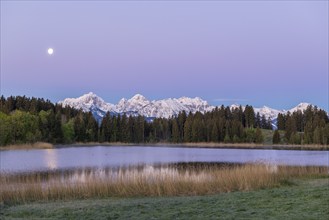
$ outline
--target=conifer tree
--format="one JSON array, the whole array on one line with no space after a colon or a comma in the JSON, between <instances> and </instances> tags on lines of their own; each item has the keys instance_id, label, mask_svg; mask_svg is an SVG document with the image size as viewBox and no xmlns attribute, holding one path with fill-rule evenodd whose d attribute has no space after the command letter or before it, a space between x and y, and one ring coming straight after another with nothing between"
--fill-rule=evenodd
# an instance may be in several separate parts
<instances>
[{"instance_id":1,"label":"conifer tree","mask_svg":"<svg viewBox=\"0 0 329 220\"><path fill-rule=\"evenodd\" d=\"M211 134L211 141L214 142L218 142L219 140L219 134L218 130L217 123L213 123Z\"/></svg>"},{"instance_id":2,"label":"conifer tree","mask_svg":"<svg viewBox=\"0 0 329 220\"><path fill-rule=\"evenodd\" d=\"M191 142L192 140L192 125L193 121L192 116L193 118L192 114L189 114L189 115L186 120L184 126L184 142Z\"/></svg>"},{"instance_id":3,"label":"conifer tree","mask_svg":"<svg viewBox=\"0 0 329 220\"><path fill-rule=\"evenodd\" d=\"M279 112L277 119L277 124L278 130L285 130L285 126L286 122L284 121L286 121L284 115L280 113Z\"/></svg>"},{"instance_id":4,"label":"conifer tree","mask_svg":"<svg viewBox=\"0 0 329 220\"><path fill-rule=\"evenodd\" d=\"M273 144L278 144L282 141L281 140L280 134L278 130L275 130L273 136L272 140Z\"/></svg>"},{"instance_id":5,"label":"conifer tree","mask_svg":"<svg viewBox=\"0 0 329 220\"><path fill-rule=\"evenodd\" d=\"M244 125L248 128L250 128L254 127L255 123L255 115L254 110L252 106L246 105L244 113L245 117L246 125Z\"/></svg>"},{"instance_id":6,"label":"conifer tree","mask_svg":"<svg viewBox=\"0 0 329 220\"><path fill-rule=\"evenodd\" d=\"M178 116L178 124L180 136L180 140L183 140L184 138L184 126L187 116L185 111L183 111L179 113Z\"/></svg>"},{"instance_id":7,"label":"conifer tree","mask_svg":"<svg viewBox=\"0 0 329 220\"><path fill-rule=\"evenodd\" d=\"M296 123L293 117L288 113L285 127L286 127L285 138L288 142L290 141L290 137L293 133L297 132Z\"/></svg>"},{"instance_id":8,"label":"conifer tree","mask_svg":"<svg viewBox=\"0 0 329 220\"><path fill-rule=\"evenodd\" d=\"M172 126L172 142L176 143L180 142L180 134L178 124L176 120L177 119L173 119Z\"/></svg>"},{"instance_id":9,"label":"conifer tree","mask_svg":"<svg viewBox=\"0 0 329 220\"><path fill-rule=\"evenodd\" d=\"M255 143L263 143L264 139L264 138L261 130L258 126L255 133Z\"/></svg>"},{"instance_id":10,"label":"conifer tree","mask_svg":"<svg viewBox=\"0 0 329 220\"><path fill-rule=\"evenodd\" d=\"M53 132L54 130L53 134L55 144L56 143L62 143L63 141L63 134L61 125L62 123L61 117L61 113L59 112L57 112L55 116L54 123Z\"/></svg>"},{"instance_id":11,"label":"conifer tree","mask_svg":"<svg viewBox=\"0 0 329 220\"><path fill-rule=\"evenodd\" d=\"M88 112L86 116L86 129L85 133L86 137L85 136L85 141L89 142L93 142L97 140L98 138L98 125L96 120L93 116L91 112Z\"/></svg>"},{"instance_id":12,"label":"conifer tree","mask_svg":"<svg viewBox=\"0 0 329 220\"><path fill-rule=\"evenodd\" d=\"M263 120L265 119L262 119L266 117L263 115L262 114L262 118L260 115L258 111L256 115L255 126L258 127L264 128L264 124L265 124Z\"/></svg>"},{"instance_id":13,"label":"conifer tree","mask_svg":"<svg viewBox=\"0 0 329 220\"><path fill-rule=\"evenodd\" d=\"M321 128L317 127L316 127L314 131L313 138L313 143L316 144L323 144L321 143L322 135Z\"/></svg>"}]
</instances>

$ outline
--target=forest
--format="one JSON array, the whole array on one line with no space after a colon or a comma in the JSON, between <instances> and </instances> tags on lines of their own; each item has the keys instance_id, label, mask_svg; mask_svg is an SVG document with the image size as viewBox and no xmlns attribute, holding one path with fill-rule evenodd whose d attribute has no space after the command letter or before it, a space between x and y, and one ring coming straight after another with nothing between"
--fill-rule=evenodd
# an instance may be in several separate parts
<instances>
[{"instance_id":1,"label":"forest","mask_svg":"<svg viewBox=\"0 0 329 220\"><path fill-rule=\"evenodd\" d=\"M69 107L65 107L40 98L30 98L23 96L11 96L6 98L1 95L0 102L0 146L15 144L32 143L40 141L56 144L68 144L82 142L112 142L135 143L179 143L202 142L245 143L264 143L263 129L273 130L271 119L255 113L253 107L248 105L244 108L240 107L232 109L223 105L203 114L199 112L193 113L181 112L176 116L168 119L164 118L157 118L150 120L141 116L113 115L108 112L99 124L90 112L85 112ZM272 144L306 144L329 145L329 121L328 114L315 106L308 106L307 110L284 114L279 114L277 120L277 129L273 132Z\"/></svg>"}]
</instances>

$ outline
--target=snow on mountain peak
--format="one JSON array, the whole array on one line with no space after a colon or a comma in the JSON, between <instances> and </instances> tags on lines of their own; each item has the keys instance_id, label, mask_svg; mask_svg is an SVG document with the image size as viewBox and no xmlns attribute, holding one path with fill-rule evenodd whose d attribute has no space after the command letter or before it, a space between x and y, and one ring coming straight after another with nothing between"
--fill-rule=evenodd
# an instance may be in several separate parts
<instances>
[{"instance_id":1,"label":"snow on mountain peak","mask_svg":"<svg viewBox=\"0 0 329 220\"><path fill-rule=\"evenodd\" d=\"M241 105L236 104L232 104L230 107L231 110L238 108L239 110L240 106ZM242 110L246 109L244 108L246 107L242 106Z\"/></svg>"},{"instance_id":2,"label":"snow on mountain peak","mask_svg":"<svg viewBox=\"0 0 329 220\"><path fill-rule=\"evenodd\" d=\"M267 106L263 106L262 108L254 108L254 110L256 114L259 113L261 117L263 114L266 118L270 118L272 119L277 118L278 114L282 112L281 111L274 109L271 108Z\"/></svg>"},{"instance_id":3,"label":"snow on mountain peak","mask_svg":"<svg viewBox=\"0 0 329 220\"><path fill-rule=\"evenodd\" d=\"M132 116L141 115L147 117L167 118L178 115L178 113L184 111L187 113L191 112L194 113L198 111L202 113L208 112L214 109L215 107L208 104L209 103L199 97L191 98L187 97L171 98L150 101L140 94L137 94L128 100L124 98L119 101L116 105L106 102L95 94L90 92L77 98L68 98L60 102L58 102L64 106L70 106L77 109L81 109L84 111L90 111L99 118L102 118L108 111L115 114L121 114L125 113ZM254 108L255 114L259 113L262 117L263 114L267 118L276 119L279 113L286 114L288 111L273 109L267 106L264 106L260 108ZM289 110L291 113L299 110L304 111L311 103L301 103ZM237 104L234 104L229 107L232 109L241 107ZM242 106L242 110L244 110L246 106Z\"/></svg>"},{"instance_id":4,"label":"snow on mountain peak","mask_svg":"<svg viewBox=\"0 0 329 220\"><path fill-rule=\"evenodd\" d=\"M311 105L312 106L313 106L312 104L303 102L299 104L295 107L289 110L290 113L297 111L302 111L302 112L307 109L307 107Z\"/></svg>"},{"instance_id":5,"label":"snow on mountain peak","mask_svg":"<svg viewBox=\"0 0 329 220\"><path fill-rule=\"evenodd\" d=\"M139 101L144 101L144 102L148 100L144 97L144 96L140 94L138 94L134 95L131 99L128 100L133 101L133 100L136 101L134 100Z\"/></svg>"},{"instance_id":6,"label":"snow on mountain peak","mask_svg":"<svg viewBox=\"0 0 329 220\"><path fill-rule=\"evenodd\" d=\"M77 109L81 109L86 112L89 111L101 110L102 112L106 112L108 111L113 112L114 110L114 105L109 103L107 103L101 98L95 94L91 92L88 93L83 95L77 98L67 98L62 101L58 102L64 106L69 106Z\"/></svg>"},{"instance_id":7,"label":"snow on mountain peak","mask_svg":"<svg viewBox=\"0 0 329 220\"><path fill-rule=\"evenodd\" d=\"M98 102L104 102L104 100L95 94L91 92L90 92L86 94L85 94L82 96L77 99L79 99L86 102L93 102L95 104Z\"/></svg>"},{"instance_id":8,"label":"snow on mountain peak","mask_svg":"<svg viewBox=\"0 0 329 220\"><path fill-rule=\"evenodd\" d=\"M187 97L162 99L163 100L156 100L150 101L140 94L137 94L128 100L123 98L115 105L106 102L95 94L91 92L76 98L68 98L60 102L62 104L65 106L69 106L86 111L91 111L95 114L101 117L108 111L115 113L121 114L125 113L128 115L142 115L146 117L159 117L168 118L176 115L180 112L184 111L188 113L190 112L194 113L198 111L203 112L211 111L214 107L209 105L207 102L198 97L192 98Z\"/></svg>"}]
</instances>

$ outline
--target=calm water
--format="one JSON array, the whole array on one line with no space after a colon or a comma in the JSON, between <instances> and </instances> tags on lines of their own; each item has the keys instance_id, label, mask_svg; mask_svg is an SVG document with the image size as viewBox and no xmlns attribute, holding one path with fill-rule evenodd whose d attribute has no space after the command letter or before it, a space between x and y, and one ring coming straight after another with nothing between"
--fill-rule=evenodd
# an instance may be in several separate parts
<instances>
[{"instance_id":1,"label":"calm water","mask_svg":"<svg viewBox=\"0 0 329 220\"><path fill-rule=\"evenodd\" d=\"M95 146L91 147L73 147L53 149L33 150L12 150L0 152L0 172L24 172L71 169L92 167L93 168L118 167L125 167L139 165L150 165L174 163L185 162L226 162L235 163L258 162L265 162L274 164L297 165L310 165L329 166L329 151L313 151L269 150L245 149L221 149L195 148L147 146L148 147L134 146L125 147L119 146Z\"/></svg>"}]
</instances>

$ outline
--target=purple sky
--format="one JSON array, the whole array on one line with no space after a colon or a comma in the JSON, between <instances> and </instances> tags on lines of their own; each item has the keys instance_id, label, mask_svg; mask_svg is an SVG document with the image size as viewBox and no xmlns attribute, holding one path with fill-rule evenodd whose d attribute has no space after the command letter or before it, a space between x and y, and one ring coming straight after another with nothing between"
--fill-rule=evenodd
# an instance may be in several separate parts
<instances>
[{"instance_id":1,"label":"purple sky","mask_svg":"<svg viewBox=\"0 0 329 220\"><path fill-rule=\"evenodd\" d=\"M115 103L122 97L129 98L136 93L140 93L150 99L187 96L192 97L199 96L214 105L228 105L233 103L248 104L258 107L265 105L280 109L288 109L302 102L310 102L328 111L328 1L264 1L184 1L174 2L159 1L155 2L143 1L100 1L96 2L88 1L55 1L47 2L1 1L1 95L23 95L47 98L55 102L68 97L76 97L91 91L102 97L105 101ZM54 48L54 53L51 57L46 53L49 47Z\"/></svg>"}]
</instances>

